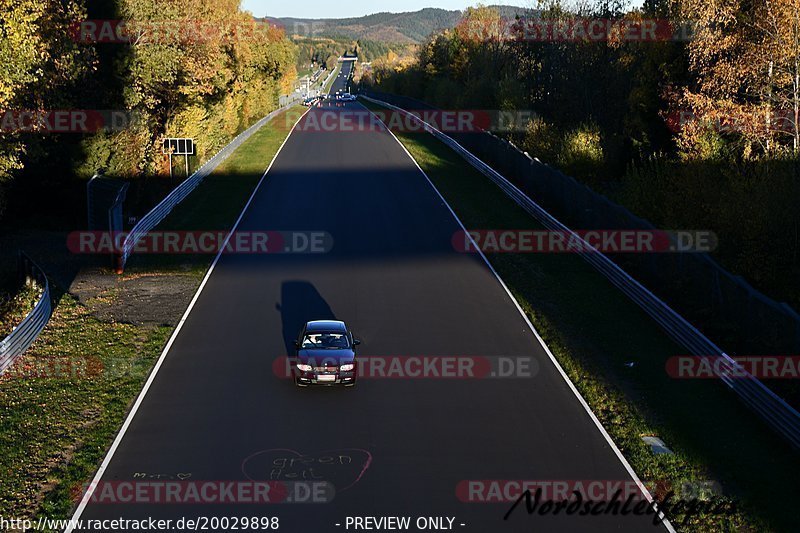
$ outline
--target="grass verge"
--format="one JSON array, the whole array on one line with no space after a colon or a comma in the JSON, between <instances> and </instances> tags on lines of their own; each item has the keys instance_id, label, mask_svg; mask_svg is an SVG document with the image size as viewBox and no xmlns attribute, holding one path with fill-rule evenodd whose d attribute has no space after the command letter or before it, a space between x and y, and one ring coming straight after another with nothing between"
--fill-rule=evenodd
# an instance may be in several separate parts
<instances>
[{"instance_id":1,"label":"grass verge","mask_svg":"<svg viewBox=\"0 0 800 533\"><path fill-rule=\"evenodd\" d=\"M308 108L298 105L277 116L254 134L214 171L189 198L177 206L169 216L157 227L160 231L203 231L226 230L230 228L245 205L253 190L295 123ZM212 256L184 254L180 255L164 254L138 256L134 254L128 266L128 272L132 274L155 269L189 271L199 275L204 273Z\"/></svg>"},{"instance_id":2,"label":"grass verge","mask_svg":"<svg viewBox=\"0 0 800 533\"><path fill-rule=\"evenodd\" d=\"M323 88L322 91L323 94L329 94L332 86L336 79L341 68L341 63L337 63L337 64L330 78Z\"/></svg>"},{"instance_id":3,"label":"grass verge","mask_svg":"<svg viewBox=\"0 0 800 533\"><path fill-rule=\"evenodd\" d=\"M11 333L13 329L35 306L42 294L43 289L35 284L25 284L16 294L10 295L4 295L0 294L0 339L4 338Z\"/></svg>"},{"instance_id":4,"label":"grass verge","mask_svg":"<svg viewBox=\"0 0 800 533\"><path fill-rule=\"evenodd\" d=\"M653 320L578 256L567 254L499 254L487 256L564 369L639 476L659 486L696 486L711 481L720 483L723 492L714 497L735 503L737 511L720 516L706 511L693 516L672 513L669 517L679 531L792 531L797 528L793 506L796 499L795 473L800 471L800 459L792 449L740 403L733 393L714 380L672 380L664 370L667 357L686 353L663 332ZM430 134L402 133L396 134L469 229L542 229L533 219L484 176ZM640 438L647 435L659 436L675 453L671 455L654 455ZM380 106L361 102L373 111Z\"/></svg>"},{"instance_id":5,"label":"grass verge","mask_svg":"<svg viewBox=\"0 0 800 533\"><path fill-rule=\"evenodd\" d=\"M56 286L57 304L50 322L34 344L0 379L0 494L0 516L7 518L68 518L85 485L93 476L172 331L172 326L131 324L98 319L93 306L109 302L80 301ZM255 186L290 130L286 123L291 126L304 108L296 107L276 117L249 139L164 221L164 227L174 229L230 229ZM140 276L144 273L164 276L159 282L169 283L170 267L179 266L182 271L205 272L213 256L182 256L179 261L152 256L134 262L128 277ZM112 291L97 299L114 298Z\"/></svg>"}]
</instances>

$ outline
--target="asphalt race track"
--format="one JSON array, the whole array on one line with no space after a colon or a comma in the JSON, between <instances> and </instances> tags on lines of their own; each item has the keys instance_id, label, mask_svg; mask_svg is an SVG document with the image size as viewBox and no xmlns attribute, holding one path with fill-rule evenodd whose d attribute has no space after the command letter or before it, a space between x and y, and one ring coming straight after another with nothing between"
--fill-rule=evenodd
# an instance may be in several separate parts
<instances>
[{"instance_id":1,"label":"asphalt race track","mask_svg":"<svg viewBox=\"0 0 800 533\"><path fill-rule=\"evenodd\" d=\"M469 532L542 531L664 531L663 525L654 526L652 516L527 514L522 503L506 521L502 520L511 503L466 503L457 497L457 486L467 480L572 480L631 481L630 475L535 337L509 295L479 255L455 252L451 239L460 225L411 159L387 131L303 131L303 124L317 114L363 109L359 103L313 107L290 136L240 222L238 231L284 230L326 232L334 243L329 253L222 255L169 351L102 477L104 483L153 480L222 481L324 479L337 488L331 503L225 504L90 502L80 515L81 519L215 517L279 517L279 532L356 531L346 517L411 516L411 532L417 517L451 517L453 530ZM465 356L534 358L535 373L530 377L475 379L362 379L355 388L298 388L272 371L275 360L286 355L304 320L323 318L344 319L362 342L358 356ZM346 64L331 93L343 88L350 66Z\"/></svg>"}]
</instances>

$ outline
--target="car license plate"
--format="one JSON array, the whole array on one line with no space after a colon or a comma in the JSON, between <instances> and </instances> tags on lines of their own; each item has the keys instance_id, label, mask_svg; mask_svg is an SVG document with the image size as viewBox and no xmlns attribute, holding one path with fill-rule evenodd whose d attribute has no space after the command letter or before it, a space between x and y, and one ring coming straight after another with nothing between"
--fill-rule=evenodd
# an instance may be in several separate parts
<instances>
[{"instance_id":1,"label":"car license plate","mask_svg":"<svg viewBox=\"0 0 800 533\"><path fill-rule=\"evenodd\" d=\"M330 375L318 375L317 378L318 381L335 381L336 377L336 376L332 374Z\"/></svg>"}]
</instances>

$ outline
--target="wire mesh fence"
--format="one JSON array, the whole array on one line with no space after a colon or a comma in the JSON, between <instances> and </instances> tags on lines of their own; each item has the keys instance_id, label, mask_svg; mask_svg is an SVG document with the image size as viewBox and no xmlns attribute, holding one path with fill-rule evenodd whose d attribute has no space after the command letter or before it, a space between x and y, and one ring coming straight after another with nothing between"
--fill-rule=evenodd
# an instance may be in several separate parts
<instances>
[{"instance_id":1,"label":"wire mesh fence","mask_svg":"<svg viewBox=\"0 0 800 533\"><path fill-rule=\"evenodd\" d=\"M459 133L447 135L405 111L404 106L416 110L425 108L423 103L404 97L370 92L363 95L366 99L407 115L423 125L427 131L454 150L474 167L490 179L548 230L570 233L583 242L587 251L594 248L553 216L538 201L541 197L561 208L575 219L604 229L617 228L655 229L652 225L571 178L520 151L507 142L489 133ZM794 446L800 449L800 413L753 376L663 300L606 255L595 251L577 252L599 272L647 313L676 341L693 355L715 357L714 372L741 400ZM745 331L750 331L748 322L760 328L758 334L765 339L781 337L784 342L796 341L798 320L796 313L786 305L776 303L753 289L742 279L727 273L708 254L644 254L640 267L651 268L651 275L685 284L683 289L697 296L698 305L708 306L709 312L716 310L720 317L737 321Z\"/></svg>"},{"instance_id":2,"label":"wire mesh fence","mask_svg":"<svg viewBox=\"0 0 800 533\"><path fill-rule=\"evenodd\" d=\"M705 252L679 253L629 254L613 258L624 263L625 269L650 286L663 299L694 320L702 322L719 333L719 337L744 349L760 349L775 353L787 354L800 352L800 315L787 304L775 301L754 288L743 278L730 273ZM529 156L507 141L488 132L448 132L448 136L488 164L540 205L575 229L627 229L656 230L653 225L571 177ZM434 110L429 104L407 97L369 91L367 95L407 110Z\"/></svg>"}]
</instances>

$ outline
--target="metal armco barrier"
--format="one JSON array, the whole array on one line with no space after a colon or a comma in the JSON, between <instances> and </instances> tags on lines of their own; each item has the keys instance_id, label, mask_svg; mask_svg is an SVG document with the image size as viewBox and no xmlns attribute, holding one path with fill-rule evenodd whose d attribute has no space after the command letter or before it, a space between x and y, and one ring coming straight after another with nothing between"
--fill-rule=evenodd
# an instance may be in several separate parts
<instances>
[{"instance_id":1,"label":"metal armco barrier","mask_svg":"<svg viewBox=\"0 0 800 533\"><path fill-rule=\"evenodd\" d=\"M722 338L739 353L800 354L800 315L786 303L776 301L752 286L743 278L728 271L709 254L697 250L692 253L642 253L611 257L622 267L690 321L708 324L707 336ZM570 227L582 230L627 230L658 231L654 225L585 185L578 180L524 153L507 140L486 131L442 131L505 177L539 205ZM366 95L393 104L413 113L438 112L435 108L426 103L409 97L369 91ZM687 241L672 241L673 251L680 250Z\"/></svg>"},{"instance_id":2,"label":"metal armco barrier","mask_svg":"<svg viewBox=\"0 0 800 533\"><path fill-rule=\"evenodd\" d=\"M20 252L19 261L20 275L24 283L34 281L43 288L43 293L33 309L23 319L6 338L0 341L0 375L4 372L35 340L47 324L52 313L51 295L48 281L43 271L24 253Z\"/></svg>"},{"instance_id":3,"label":"metal armco barrier","mask_svg":"<svg viewBox=\"0 0 800 533\"><path fill-rule=\"evenodd\" d=\"M321 85L319 90L320 94L324 94L325 88L328 84L330 80L337 71L339 69L336 67L334 67Z\"/></svg>"},{"instance_id":4,"label":"metal armco barrier","mask_svg":"<svg viewBox=\"0 0 800 533\"><path fill-rule=\"evenodd\" d=\"M796 448L800 448L800 414L757 379L749 373L680 315L601 252L582 251L578 254L645 311L675 340L693 354L720 358L719 365L715 365L715 371L721 380L738 395L740 399ZM565 232L585 246L584 250L596 249L556 219L508 180L466 149L453 139L411 113L390 103L363 95L359 97L403 114L419 124L424 129L452 149L479 171L500 187L504 192L548 230Z\"/></svg>"},{"instance_id":5,"label":"metal armco barrier","mask_svg":"<svg viewBox=\"0 0 800 533\"><path fill-rule=\"evenodd\" d=\"M142 238L162 221L173 209L179 203L183 200L221 163L246 140L278 114L291 107L293 102L270 113L242 132L201 166L189 177L174 189L157 205L149 212L140 219L127 235L122 245L122 251L117 268L117 273L122 273L126 264L136 245Z\"/></svg>"},{"instance_id":6,"label":"metal armco barrier","mask_svg":"<svg viewBox=\"0 0 800 533\"><path fill-rule=\"evenodd\" d=\"M297 93L293 93L289 95L283 95L279 97L279 106L284 107L296 102L302 101L302 97Z\"/></svg>"}]
</instances>

